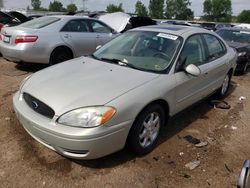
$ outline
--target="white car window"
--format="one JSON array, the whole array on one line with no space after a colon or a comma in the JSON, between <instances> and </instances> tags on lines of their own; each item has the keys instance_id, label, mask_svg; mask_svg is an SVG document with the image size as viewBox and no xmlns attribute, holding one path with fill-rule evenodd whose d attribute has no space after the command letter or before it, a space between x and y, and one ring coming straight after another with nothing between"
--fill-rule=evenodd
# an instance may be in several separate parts
<instances>
[{"instance_id":1,"label":"white car window","mask_svg":"<svg viewBox=\"0 0 250 188\"><path fill-rule=\"evenodd\" d=\"M205 49L200 35L195 35L191 37L186 41L186 42L184 46L183 50L181 54L181 59L186 59L185 65L192 64L196 65L197 66L204 64L206 62Z\"/></svg>"}]
</instances>

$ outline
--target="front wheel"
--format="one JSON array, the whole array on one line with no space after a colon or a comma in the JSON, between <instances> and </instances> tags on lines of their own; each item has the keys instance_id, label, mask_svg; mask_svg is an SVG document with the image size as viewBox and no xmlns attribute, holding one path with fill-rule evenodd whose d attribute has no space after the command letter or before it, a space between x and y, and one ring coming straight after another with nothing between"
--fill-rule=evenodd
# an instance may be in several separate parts
<instances>
[{"instance_id":1,"label":"front wheel","mask_svg":"<svg viewBox=\"0 0 250 188\"><path fill-rule=\"evenodd\" d=\"M163 109L160 105L156 104L154 104L147 107L147 108L142 111L134 123L130 131L128 138L128 145L131 150L135 153L139 155L142 155L148 153L154 149L156 145L158 140L161 127L164 125L165 121L165 113Z\"/></svg>"}]
</instances>

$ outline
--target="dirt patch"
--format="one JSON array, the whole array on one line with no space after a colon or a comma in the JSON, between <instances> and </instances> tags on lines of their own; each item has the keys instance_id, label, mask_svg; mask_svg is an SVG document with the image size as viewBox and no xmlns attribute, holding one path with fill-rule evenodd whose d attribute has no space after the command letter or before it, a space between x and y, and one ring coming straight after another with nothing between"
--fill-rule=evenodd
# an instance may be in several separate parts
<instances>
[{"instance_id":1,"label":"dirt patch","mask_svg":"<svg viewBox=\"0 0 250 188\"><path fill-rule=\"evenodd\" d=\"M12 96L17 91L22 80L29 74L45 67L36 65L30 67L27 65L19 67L10 62L0 59L0 166L0 177L1 187L120 187L185 187L189 188L212 187L235 187L243 161L250 157L250 147L249 143L250 133L250 99L250 73L244 76L239 76L233 77L233 84L231 88L230 95L224 100L232 107L229 109L223 109L215 108L206 101L202 102L178 115L169 121L168 126L164 127L158 147L152 152L145 156L137 157L132 154L126 149L106 157L97 160L87 161L78 161L65 158L50 150L41 145L28 135L16 119L12 105ZM198 147L184 138L188 135L202 142L207 142L206 146ZM194 161L200 161L192 171L184 165ZM238 100L242 96L247 98L242 101Z\"/></svg>"}]
</instances>

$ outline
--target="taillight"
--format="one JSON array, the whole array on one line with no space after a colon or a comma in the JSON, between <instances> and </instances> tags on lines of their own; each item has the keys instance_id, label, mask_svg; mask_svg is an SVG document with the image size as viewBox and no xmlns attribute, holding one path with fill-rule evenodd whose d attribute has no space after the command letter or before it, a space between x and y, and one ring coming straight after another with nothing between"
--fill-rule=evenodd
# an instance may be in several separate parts
<instances>
[{"instance_id":1,"label":"taillight","mask_svg":"<svg viewBox=\"0 0 250 188\"><path fill-rule=\"evenodd\" d=\"M36 42L36 41L38 38L38 36L16 36L15 42L16 44L21 43L27 43Z\"/></svg>"},{"instance_id":2,"label":"taillight","mask_svg":"<svg viewBox=\"0 0 250 188\"><path fill-rule=\"evenodd\" d=\"M4 24L0 23L0 32L1 30L4 26Z\"/></svg>"}]
</instances>

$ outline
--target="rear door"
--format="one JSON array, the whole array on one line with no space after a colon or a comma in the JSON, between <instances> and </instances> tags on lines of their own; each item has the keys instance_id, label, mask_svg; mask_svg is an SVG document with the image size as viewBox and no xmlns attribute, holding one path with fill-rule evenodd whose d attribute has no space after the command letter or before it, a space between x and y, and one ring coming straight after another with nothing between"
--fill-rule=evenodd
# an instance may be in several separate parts
<instances>
[{"instance_id":1,"label":"rear door","mask_svg":"<svg viewBox=\"0 0 250 188\"><path fill-rule=\"evenodd\" d=\"M93 33L96 37L96 42L97 46L99 45L103 45L112 39L115 35L114 33L113 35L112 29L103 23L99 21L95 20L90 20L88 21L90 26Z\"/></svg>"},{"instance_id":2,"label":"rear door","mask_svg":"<svg viewBox=\"0 0 250 188\"><path fill-rule=\"evenodd\" d=\"M220 87L221 87L223 81L226 75L229 68L228 68L227 64L229 61L228 57L226 55L227 51L225 46L221 40L215 36L210 34L203 34L202 37L203 37L207 47L207 61L210 66L210 69L207 75L209 86L207 91L206 94L208 94L214 91Z\"/></svg>"},{"instance_id":3,"label":"rear door","mask_svg":"<svg viewBox=\"0 0 250 188\"><path fill-rule=\"evenodd\" d=\"M96 40L96 34L92 32L90 28L86 19L73 19L69 21L68 21L65 26L61 29L60 34L64 42L68 45L74 50L75 56L89 55L90 54L94 52L97 45Z\"/></svg>"}]
</instances>

